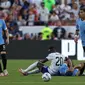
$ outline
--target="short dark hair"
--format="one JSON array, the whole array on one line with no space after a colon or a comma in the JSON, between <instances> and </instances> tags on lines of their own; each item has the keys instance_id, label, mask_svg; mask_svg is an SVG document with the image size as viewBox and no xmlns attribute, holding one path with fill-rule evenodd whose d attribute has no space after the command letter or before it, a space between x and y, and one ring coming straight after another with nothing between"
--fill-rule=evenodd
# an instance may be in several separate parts
<instances>
[{"instance_id":1,"label":"short dark hair","mask_svg":"<svg viewBox=\"0 0 85 85\"><path fill-rule=\"evenodd\" d=\"M56 50L57 49L53 46L50 46L48 49L49 52L55 52Z\"/></svg>"},{"instance_id":2,"label":"short dark hair","mask_svg":"<svg viewBox=\"0 0 85 85\"><path fill-rule=\"evenodd\" d=\"M80 10L83 10L85 13L85 7L81 7Z\"/></svg>"}]
</instances>

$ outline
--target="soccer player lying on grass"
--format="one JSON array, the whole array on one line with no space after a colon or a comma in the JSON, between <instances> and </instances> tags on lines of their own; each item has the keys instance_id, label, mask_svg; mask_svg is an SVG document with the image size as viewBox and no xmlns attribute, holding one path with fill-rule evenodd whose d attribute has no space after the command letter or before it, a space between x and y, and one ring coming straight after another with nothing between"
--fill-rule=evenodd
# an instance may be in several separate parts
<instances>
[{"instance_id":1,"label":"soccer player lying on grass","mask_svg":"<svg viewBox=\"0 0 85 85\"><path fill-rule=\"evenodd\" d=\"M75 66L70 68L68 67L68 63L66 61L60 68L58 72L59 72L61 76L82 76L85 68L85 63L81 63L77 65L75 65Z\"/></svg>"},{"instance_id":2,"label":"soccer player lying on grass","mask_svg":"<svg viewBox=\"0 0 85 85\"><path fill-rule=\"evenodd\" d=\"M23 74L23 75L27 75L35 73L39 73L41 71L39 67L37 68L35 67L39 66L39 62L42 67L43 65L43 70L44 68L43 72L47 72L48 71L51 75L55 75L58 71L59 67L65 62L63 61L67 59L68 60L70 59L68 58L57 52L56 53L56 48L52 46L51 47L50 46L48 50L49 52L48 56L44 59L36 62L32 64L26 69L25 70L23 69L19 69L19 72ZM51 65L49 67L45 66L42 64L40 63L44 63L48 61L51 61Z\"/></svg>"},{"instance_id":3,"label":"soccer player lying on grass","mask_svg":"<svg viewBox=\"0 0 85 85\"><path fill-rule=\"evenodd\" d=\"M39 62L38 61L37 67L39 68L40 72L44 73L47 72L54 76L64 76L63 72L64 73L67 73L64 71L67 71L69 67L70 70L73 66L71 65L73 65L71 59L67 58L65 58L64 63L60 66L59 67L55 73L56 74L51 74L49 71L49 67L45 66L43 63ZM61 71L62 73L62 74L60 73ZM65 69L60 69L63 68ZM65 67L65 65L66 65L66 66ZM67 65L68 65L68 66L67 67Z\"/></svg>"},{"instance_id":4,"label":"soccer player lying on grass","mask_svg":"<svg viewBox=\"0 0 85 85\"><path fill-rule=\"evenodd\" d=\"M81 62L83 63L77 64L79 65L74 66L74 70L77 69L77 74L75 75L82 76L85 69L85 63Z\"/></svg>"}]
</instances>

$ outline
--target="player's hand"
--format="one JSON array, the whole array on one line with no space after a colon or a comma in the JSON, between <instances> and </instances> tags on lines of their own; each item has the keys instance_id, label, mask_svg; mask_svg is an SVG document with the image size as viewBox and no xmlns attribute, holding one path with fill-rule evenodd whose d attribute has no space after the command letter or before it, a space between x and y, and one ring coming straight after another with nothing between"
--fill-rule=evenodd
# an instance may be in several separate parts
<instances>
[{"instance_id":1,"label":"player's hand","mask_svg":"<svg viewBox=\"0 0 85 85\"><path fill-rule=\"evenodd\" d=\"M6 43L8 46L9 43L9 39L6 39Z\"/></svg>"},{"instance_id":2,"label":"player's hand","mask_svg":"<svg viewBox=\"0 0 85 85\"><path fill-rule=\"evenodd\" d=\"M78 35L77 35L74 36L74 40L77 44L79 37Z\"/></svg>"}]
</instances>

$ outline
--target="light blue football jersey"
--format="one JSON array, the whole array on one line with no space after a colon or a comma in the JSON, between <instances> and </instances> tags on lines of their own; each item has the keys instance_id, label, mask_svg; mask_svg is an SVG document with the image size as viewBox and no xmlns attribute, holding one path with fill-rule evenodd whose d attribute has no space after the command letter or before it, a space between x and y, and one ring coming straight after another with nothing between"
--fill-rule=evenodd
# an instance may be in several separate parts
<instances>
[{"instance_id":1,"label":"light blue football jersey","mask_svg":"<svg viewBox=\"0 0 85 85\"><path fill-rule=\"evenodd\" d=\"M0 19L0 45L5 44L3 36L3 30L6 30L7 29L6 24L4 20Z\"/></svg>"},{"instance_id":2,"label":"light blue football jersey","mask_svg":"<svg viewBox=\"0 0 85 85\"><path fill-rule=\"evenodd\" d=\"M68 69L68 67L66 63L64 63L64 65L63 63L61 67L60 65L59 71L61 75L65 75Z\"/></svg>"},{"instance_id":3,"label":"light blue football jersey","mask_svg":"<svg viewBox=\"0 0 85 85\"><path fill-rule=\"evenodd\" d=\"M76 21L76 28L80 30L79 31L80 37L82 41L82 45L85 46L85 21L82 21L79 17Z\"/></svg>"}]
</instances>

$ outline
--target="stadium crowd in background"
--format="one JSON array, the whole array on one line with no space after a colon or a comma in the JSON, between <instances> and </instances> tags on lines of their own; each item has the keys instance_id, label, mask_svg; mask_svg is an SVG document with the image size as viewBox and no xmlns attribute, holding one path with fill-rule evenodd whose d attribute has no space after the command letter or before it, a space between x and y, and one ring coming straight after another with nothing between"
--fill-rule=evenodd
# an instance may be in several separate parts
<instances>
[{"instance_id":1,"label":"stadium crowd in background","mask_svg":"<svg viewBox=\"0 0 85 85\"><path fill-rule=\"evenodd\" d=\"M19 31L19 26L33 26L37 25L40 26L46 24L44 23L48 23L48 25L56 25L56 27L59 20L61 22L63 26L75 25L75 21L78 17L79 9L80 7L85 6L85 0L0 0L0 17L4 18L7 24L7 26L9 30L10 36L15 36L11 38L14 40L16 40L16 36L17 37L21 37L17 39L22 40L24 38L20 38L22 37L22 34L20 30ZM33 38L33 35L26 34L25 37L28 36L30 40L31 39L35 39L36 38L36 34ZM69 35L71 38L72 34L72 33L70 33Z\"/></svg>"}]
</instances>

